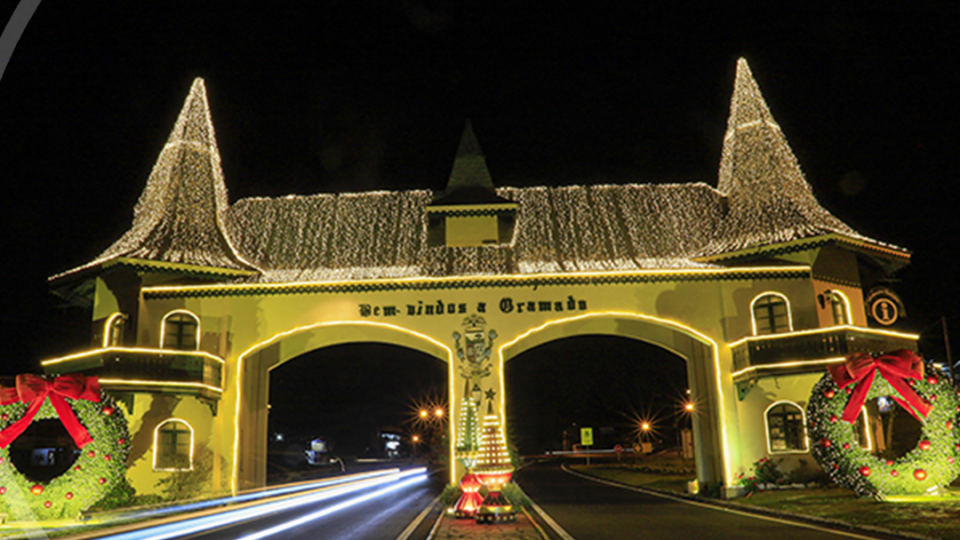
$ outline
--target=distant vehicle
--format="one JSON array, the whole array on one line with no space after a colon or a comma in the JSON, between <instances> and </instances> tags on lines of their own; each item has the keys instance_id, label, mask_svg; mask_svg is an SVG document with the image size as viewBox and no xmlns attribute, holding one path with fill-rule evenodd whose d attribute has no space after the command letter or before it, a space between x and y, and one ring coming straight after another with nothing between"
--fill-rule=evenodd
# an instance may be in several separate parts
<instances>
[{"instance_id":1,"label":"distant vehicle","mask_svg":"<svg viewBox=\"0 0 960 540\"><path fill-rule=\"evenodd\" d=\"M317 467L338 466L343 470L344 466L342 460L331 452L331 447L323 438L316 438L310 441L308 449L304 451L306 460L309 465Z\"/></svg>"}]
</instances>

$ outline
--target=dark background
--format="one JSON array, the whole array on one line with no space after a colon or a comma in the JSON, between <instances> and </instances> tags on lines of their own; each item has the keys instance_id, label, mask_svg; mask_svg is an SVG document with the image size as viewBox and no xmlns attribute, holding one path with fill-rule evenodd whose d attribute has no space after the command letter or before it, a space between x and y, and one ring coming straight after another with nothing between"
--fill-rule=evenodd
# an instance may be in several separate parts
<instances>
[{"instance_id":1,"label":"dark background","mask_svg":"<svg viewBox=\"0 0 960 540\"><path fill-rule=\"evenodd\" d=\"M304 2L141 0L78 2L45 0L31 20L0 82L0 216L3 234L1 298L4 374L38 369L38 360L86 347L90 335L86 313L59 310L46 288L46 277L91 260L130 227L133 208L195 76L205 77L231 202L243 197L379 189L444 188L465 119L470 117L497 186L609 183L704 182L715 185L737 57L745 57L822 205L865 235L914 250L913 264L897 275L909 317L899 329L922 333L922 350L930 357L943 358L942 316L960 333L957 239L958 126L956 34L960 19L953 3L913 1L898 4L851 2L821 10L808 2L714 2L709 10L686 2L627 2L355 0ZM6 22L17 2L0 3L0 18Z\"/></svg>"}]
</instances>

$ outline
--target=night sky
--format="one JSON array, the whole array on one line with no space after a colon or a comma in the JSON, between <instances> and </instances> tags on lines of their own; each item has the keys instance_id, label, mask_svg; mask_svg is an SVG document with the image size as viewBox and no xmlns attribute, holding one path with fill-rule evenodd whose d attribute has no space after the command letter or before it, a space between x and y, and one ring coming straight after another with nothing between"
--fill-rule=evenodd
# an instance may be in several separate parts
<instances>
[{"instance_id":1,"label":"night sky","mask_svg":"<svg viewBox=\"0 0 960 540\"><path fill-rule=\"evenodd\" d=\"M311 2L137 1L41 2L0 81L0 216L3 226L2 331L6 374L37 369L38 360L84 347L90 335L84 312L60 311L46 289L45 277L90 261L129 228L133 208L195 76L205 77L231 202L244 197L327 192L444 187L465 120L470 118L497 186L621 183L705 182L715 186L737 57L745 57L822 205L863 234L914 250L913 264L895 276L909 316L900 329L922 333L922 350L929 356L942 357L941 315L960 337L958 205L958 129L956 32L960 15L953 3L912 1L900 10L860 1L826 10L789 2L713 3L714 9L678 8L681 3L626 2L353 0ZM0 5L0 17L5 23L17 2Z\"/></svg>"}]
</instances>

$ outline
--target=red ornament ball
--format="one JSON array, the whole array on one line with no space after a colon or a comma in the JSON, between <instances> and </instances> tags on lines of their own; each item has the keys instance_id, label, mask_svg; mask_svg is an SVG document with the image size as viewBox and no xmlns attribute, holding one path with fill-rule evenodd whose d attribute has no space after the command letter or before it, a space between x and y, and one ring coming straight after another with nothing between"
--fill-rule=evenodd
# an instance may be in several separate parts
<instances>
[{"instance_id":1,"label":"red ornament ball","mask_svg":"<svg viewBox=\"0 0 960 540\"><path fill-rule=\"evenodd\" d=\"M96 454L94 450L90 450L87 455L89 456L87 457L95 457Z\"/></svg>"},{"instance_id":2,"label":"red ornament ball","mask_svg":"<svg viewBox=\"0 0 960 540\"><path fill-rule=\"evenodd\" d=\"M81 470L82 467L80 465L76 465L74 468L74 470L78 471Z\"/></svg>"},{"instance_id":3,"label":"red ornament ball","mask_svg":"<svg viewBox=\"0 0 960 540\"><path fill-rule=\"evenodd\" d=\"M67 500L71 500L73 497L74 496L72 492L68 492L64 495Z\"/></svg>"},{"instance_id":4,"label":"red ornament ball","mask_svg":"<svg viewBox=\"0 0 960 540\"><path fill-rule=\"evenodd\" d=\"M106 483L106 478L102 477L101 477L98 479L98 483L101 484L101 485Z\"/></svg>"},{"instance_id":5,"label":"red ornament ball","mask_svg":"<svg viewBox=\"0 0 960 540\"><path fill-rule=\"evenodd\" d=\"M0 414L0 420L1 420L5 421L9 419L9 415L7 413L4 413Z\"/></svg>"},{"instance_id":6,"label":"red ornament ball","mask_svg":"<svg viewBox=\"0 0 960 540\"><path fill-rule=\"evenodd\" d=\"M887 460L886 463L887 466L890 466L894 465L894 461L892 460Z\"/></svg>"},{"instance_id":7,"label":"red ornament ball","mask_svg":"<svg viewBox=\"0 0 960 540\"><path fill-rule=\"evenodd\" d=\"M4 495L6 492L6 488L4 487L0 487L0 495Z\"/></svg>"},{"instance_id":8,"label":"red ornament ball","mask_svg":"<svg viewBox=\"0 0 960 540\"><path fill-rule=\"evenodd\" d=\"M947 463L953 465L955 461L955 458L951 456L947 458Z\"/></svg>"},{"instance_id":9,"label":"red ornament ball","mask_svg":"<svg viewBox=\"0 0 960 540\"><path fill-rule=\"evenodd\" d=\"M39 484L36 484L31 487L30 492L34 495L38 495L42 494L44 490L43 486Z\"/></svg>"},{"instance_id":10,"label":"red ornament ball","mask_svg":"<svg viewBox=\"0 0 960 540\"><path fill-rule=\"evenodd\" d=\"M899 474L897 470L893 470L889 473L894 477L898 477Z\"/></svg>"},{"instance_id":11,"label":"red ornament ball","mask_svg":"<svg viewBox=\"0 0 960 540\"><path fill-rule=\"evenodd\" d=\"M937 376L931 375L932 376L928 376L927 381L928 384L935 385L939 383L939 380Z\"/></svg>"},{"instance_id":12,"label":"red ornament ball","mask_svg":"<svg viewBox=\"0 0 960 540\"><path fill-rule=\"evenodd\" d=\"M108 405L103 408L103 413L108 416L110 416L116 411L113 407Z\"/></svg>"},{"instance_id":13,"label":"red ornament ball","mask_svg":"<svg viewBox=\"0 0 960 540\"><path fill-rule=\"evenodd\" d=\"M47 508L51 508L52 506L52 502L48 500L44 502L44 507Z\"/></svg>"},{"instance_id":14,"label":"red ornament ball","mask_svg":"<svg viewBox=\"0 0 960 540\"><path fill-rule=\"evenodd\" d=\"M122 445L125 444L126 441L125 438L121 438L119 439L118 440L118 444Z\"/></svg>"},{"instance_id":15,"label":"red ornament ball","mask_svg":"<svg viewBox=\"0 0 960 540\"><path fill-rule=\"evenodd\" d=\"M845 450L849 450L850 448L850 444L847 442L843 444L843 449Z\"/></svg>"},{"instance_id":16,"label":"red ornament ball","mask_svg":"<svg viewBox=\"0 0 960 540\"><path fill-rule=\"evenodd\" d=\"M106 454L104 457L104 458L106 461L110 461L111 460L111 456L110 454Z\"/></svg>"},{"instance_id":17,"label":"red ornament ball","mask_svg":"<svg viewBox=\"0 0 960 540\"><path fill-rule=\"evenodd\" d=\"M952 430L953 428L953 423L951 420L947 420L945 426L947 430Z\"/></svg>"},{"instance_id":18,"label":"red ornament ball","mask_svg":"<svg viewBox=\"0 0 960 540\"><path fill-rule=\"evenodd\" d=\"M865 477L870 476L871 472L872 472L869 466L861 466L859 470L860 474Z\"/></svg>"},{"instance_id":19,"label":"red ornament ball","mask_svg":"<svg viewBox=\"0 0 960 540\"><path fill-rule=\"evenodd\" d=\"M937 396L936 394L932 394L929 399L931 400L929 401L935 401L937 400Z\"/></svg>"},{"instance_id":20,"label":"red ornament ball","mask_svg":"<svg viewBox=\"0 0 960 540\"><path fill-rule=\"evenodd\" d=\"M930 441L927 439L923 439L925 440L920 441L919 446L920 449L926 451L930 449L932 445Z\"/></svg>"},{"instance_id":21,"label":"red ornament ball","mask_svg":"<svg viewBox=\"0 0 960 540\"><path fill-rule=\"evenodd\" d=\"M0 463L3 463L4 462L4 458L2 457L0 457Z\"/></svg>"},{"instance_id":22,"label":"red ornament ball","mask_svg":"<svg viewBox=\"0 0 960 540\"><path fill-rule=\"evenodd\" d=\"M838 421L838 417L835 415L831 415L830 419L829 419L831 423L835 423Z\"/></svg>"},{"instance_id":23,"label":"red ornament ball","mask_svg":"<svg viewBox=\"0 0 960 540\"><path fill-rule=\"evenodd\" d=\"M825 391L824 390L824 395L827 399L831 399L835 396L835 392L833 389L829 389Z\"/></svg>"},{"instance_id":24,"label":"red ornament ball","mask_svg":"<svg viewBox=\"0 0 960 540\"><path fill-rule=\"evenodd\" d=\"M832 443L829 439L825 438L822 438L820 442L821 446L825 448L827 448L831 447Z\"/></svg>"},{"instance_id":25,"label":"red ornament ball","mask_svg":"<svg viewBox=\"0 0 960 540\"><path fill-rule=\"evenodd\" d=\"M851 386L847 386L844 390L847 394L851 394L853 390Z\"/></svg>"},{"instance_id":26,"label":"red ornament ball","mask_svg":"<svg viewBox=\"0 0 960 540\"><path fill-rule=\"evenodd\" d=\"M914 476L916 480L921 481L925 480L927 478L927 474L925 470L917 468L914 472Z\"/></svg>"}]
</instances>

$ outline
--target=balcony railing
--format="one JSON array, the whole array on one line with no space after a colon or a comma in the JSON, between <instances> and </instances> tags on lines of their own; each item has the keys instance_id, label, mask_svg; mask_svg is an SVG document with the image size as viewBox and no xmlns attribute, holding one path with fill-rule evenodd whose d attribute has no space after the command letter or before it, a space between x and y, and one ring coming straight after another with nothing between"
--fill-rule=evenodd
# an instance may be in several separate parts
<instances>
[{"instance_id":1,"label":"balcony railing","mask_svg":"<svg viewBox=\"0 0 960 540\"><path fill-rule=\"evenodd\" d=\"M123 391L161 391L167 393L194 394L218 400L222 391L223 369L223 360L211 354L200 351L186 351L158 349L111 347L92 350L77 354L45 361L41 363L46 373L56 375L81 371L89 375L99 376L102 388Z\"/></svg>"},{"instance_id":2,"label":"balcony railing","mask_svg":"<svg viewBox=\"0 0 960 540\"><path fill-rule=\"evenodd\" d=\"M833 358L839 358L853 352L877 353L901 349L916 350L918 336L882 330L849 326L839 326L826 328L778 334L750 337L731 344L731 348L735 374L741 374L746 370L756 373L766 366L773 367L777 365L792 364L794 368L808 371L811 369L803 369L804 363L823 370L822 361ZM751 371L747 368L758 368Z\"/></svg>"}]
</instances>

